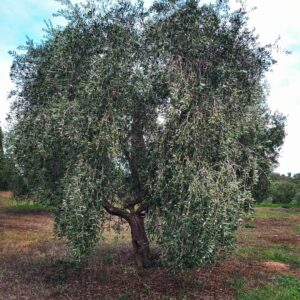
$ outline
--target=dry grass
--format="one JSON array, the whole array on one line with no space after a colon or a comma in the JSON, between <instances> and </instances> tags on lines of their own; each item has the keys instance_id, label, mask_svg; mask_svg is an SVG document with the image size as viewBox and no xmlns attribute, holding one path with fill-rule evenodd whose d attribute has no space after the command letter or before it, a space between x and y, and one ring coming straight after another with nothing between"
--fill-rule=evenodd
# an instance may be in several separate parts
<instances>
[{"instance_id":1,"label":"dry grass","mask_svg":"<svg viewBox=\"0 0 300 300\"><path fill-rule=\"evenodd\" d=\"M65 242L55 237L53 233L53 223L51 215L44 211L12 210L6 209L0 211L0 299L108 299L166 299L234 299L236 295L232 281L237 278L244 278L248 288L255 288L274 281L274 274L286 274L300 277L299 269L293 264L270 260L252 253L254 249L261 251L279 246L283 249L299 249L299 241L295 227L295 222L300 223L300 216L291 210L282 218L275 216L268 218L262 217L254 218L255 228L243 228L238 235L239 247L236 254L224 262L201 268L193 273L170 273L165 268L157 267L141 271L136 270L131 252L131 248L128 228L120 225L121 235L113 234L109 227L119 225L114 222L108 224L101 246L97 247L88 262L82 270L78 270L67 260L69 251ZM263 214L267 213L268 209L263 209ZM260 207L258 214L262 211Z\"/></svg>"}]
</instances>

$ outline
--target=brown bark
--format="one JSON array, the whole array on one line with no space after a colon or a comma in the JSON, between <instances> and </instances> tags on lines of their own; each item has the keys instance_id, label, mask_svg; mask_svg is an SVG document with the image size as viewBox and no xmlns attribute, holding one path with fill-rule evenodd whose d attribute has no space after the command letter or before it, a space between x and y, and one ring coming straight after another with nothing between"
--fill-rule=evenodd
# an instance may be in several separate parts
<instances>
[{"instance_id":1,"label":"brown bark","mask_svg":"<svg viewBox=\"0 0 300 300\"><path fill-rule=\"evenodd\" d=\"M110 202L106 201L103 205L104 208L109 214L120 217L128 221L129 223L129 219L130 213L125 210L116 207L111 204Z\"/></svg>"},{"instance_id":2,"label":"brown bark","mask_svg":"<svg viewBox=\"0 0 300 300\"><path fill-rule=\"evenodd\" d=\"M104 207L107 212L112 215L118 216L126 220L129 224L131 229L131 233L133 249L136 262L138 268L146 268L150 266L150 249L149 244L144 225L144 221L141 210L142 206L136 211L131 213L125 210L115 207L108 202L104 202Z\"/></svg>"},{"instance_id":3,"label":"brown bark","mask_svg":"<svg viewBox=\"0 0 300 300\"><path fill-rule=\"evenodd\" d=\"M143 217L138 213L131 213L129 219L129 223L131 230L132 242L134 253L135 258L138 268L146 268L150 266L150 249L149 244L145 230Z\"/></svg>"}]
</instances>

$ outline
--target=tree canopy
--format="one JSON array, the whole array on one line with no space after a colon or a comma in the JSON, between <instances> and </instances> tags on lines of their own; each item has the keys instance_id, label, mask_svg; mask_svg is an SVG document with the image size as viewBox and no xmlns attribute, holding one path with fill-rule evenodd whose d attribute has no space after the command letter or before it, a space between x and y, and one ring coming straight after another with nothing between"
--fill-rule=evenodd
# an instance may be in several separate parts
<instances>
[{"instance_id":1,"label":"tree canopy","mask_svg":"<svg viewBox=\"0 0 300 300\"><path fill-rule=\"evenodd\" d=\"M145 9L142 2L117 1L112 4L90 1L83 5L73 5L69 0L64 0L65 9L58 13L67 19L67 26L55 28L49 23L43 42L37 44L29 40L20 53L12 52L14 59L10 74L16 85L12 110L13 149L18 166L30 185L32 194L39 200L54 206L56 233L69 239L78 260L87 254L101 235L106 219L111 213L127 221L131 228L133 248L138 264L142 266L149 265L149 237L155 241L163 264L184 268L210 262L229 253L232 247L242 211L253 199L253 191L262 175L268 173L275 162L284 136L284 118L279 114L272 114L266 104L265 74L275 62L272 58L270 45L261 46L255 33L247 28L247 15L242 9L231 12L225 0L215 4L199 5L197 1L156 1L150 9Z\"/></svg>"},{"instance_id":2,"label":"tree canopy","mask_svg":"<svg viewBox=\"0 0 300 300\"><path fill-rule=\"evenodd\" d=\"M279 173L273 173L271 176L271 183L269 199L270 200L274 203L288 204L295 205L299 205L300 203L300 174L294 174L292 177L290 172L289 174L288 172L288 176L277 174Z\"/></svg>"},{"instance_id":3,"label":"tree canopy","mask_svg":"<svg viewBox=\"0 0 300 300\"><path fill-rule=\"evenodd\" d=\"M18 171L13 157L14 153L10 151L9 140L9 134L4 134L0 126L0 190L6 191L8 190L13 191L16 196L20 196L26 193L26 185L21 175ZM4 151L4 147L5 149L7 151Z\"/></svg>"},{"instance_id":4,"label":"tree canopy","mask_svg":"<svg viewBox=\"0 0 300 300\"><path fill-rule=\"evenodd\" d=\"M4 151L3 142L4 138L1 126L0 129L0 189L6 189L6 185L4 176L5 164Z\"/></svg>"}]
</instances>

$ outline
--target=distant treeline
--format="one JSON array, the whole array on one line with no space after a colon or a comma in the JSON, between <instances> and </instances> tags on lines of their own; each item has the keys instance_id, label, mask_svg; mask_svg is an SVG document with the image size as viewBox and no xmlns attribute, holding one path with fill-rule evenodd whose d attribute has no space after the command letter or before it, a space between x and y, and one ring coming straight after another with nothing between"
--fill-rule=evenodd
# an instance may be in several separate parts
<instances>
[{"instance_id":1,"label":"distant treeline","mask_svg":"<svg viewBox=\"0 0 300 300\"><path fill-rule=\"evenodd\" d=\"M291 203L300 205L300 173L294 174L293 177L290 173L287 175L281 175L277 173L273 173L271 176L271 182L269 194L269 201L273 203L291 204Z\"/></svg>"}]
</instances>

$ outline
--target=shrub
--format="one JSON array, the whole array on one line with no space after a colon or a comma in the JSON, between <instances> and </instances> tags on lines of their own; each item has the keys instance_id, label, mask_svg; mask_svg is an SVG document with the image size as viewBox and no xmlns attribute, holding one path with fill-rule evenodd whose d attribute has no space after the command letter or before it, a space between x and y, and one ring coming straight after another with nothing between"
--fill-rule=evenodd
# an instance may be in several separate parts
<instances>
[{"instance_id":1,"label":"shrub","mask_svg":"<svg viewBox=\"0 0 300 300\"><path fill-rule=\"evenodd\" d=\"M288 204L292 201L295 196L296 192L296 188L295 184L290 182L284 181L280 181L272 184L271 191L272 202L275 203L281 203Z\"/></svg>"}]
</instances>

